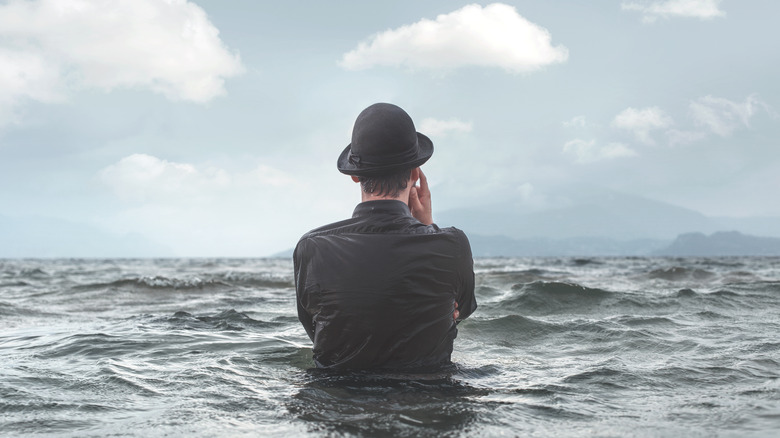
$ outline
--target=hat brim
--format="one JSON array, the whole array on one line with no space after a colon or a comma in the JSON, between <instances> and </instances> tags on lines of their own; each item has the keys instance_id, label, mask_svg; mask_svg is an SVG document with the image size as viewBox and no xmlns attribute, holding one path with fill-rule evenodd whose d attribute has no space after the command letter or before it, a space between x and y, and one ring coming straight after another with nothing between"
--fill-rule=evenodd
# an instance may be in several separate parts
<instances>
[{"instance_id":1,"label":"hat brim","mask_svg":"<svg viewBox=\"0 0 780 438\"><path fill-rule=\"evenodd\" d=\"M350 143L342 152L337 161L337 167L340 172L348 175L361 176L373 176L390 174L395 172L418 167L425 163L433 155L433 142L426 136L417 131L418 143L418 155L412 159L405 162L379 166L369 165L357 165L350 161L351 147Z\"/></svg>"}]
</instances>

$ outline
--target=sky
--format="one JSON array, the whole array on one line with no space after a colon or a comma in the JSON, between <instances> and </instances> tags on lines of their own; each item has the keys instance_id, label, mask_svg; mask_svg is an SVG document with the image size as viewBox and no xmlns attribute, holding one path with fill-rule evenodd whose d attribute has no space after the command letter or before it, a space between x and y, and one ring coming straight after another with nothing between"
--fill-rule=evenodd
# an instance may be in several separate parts
<instances>
[{"instance_id":1,"label":"sky","mask_svg":"<svg viewBox=\"0 0 780 438\"><path fill-rule=\"evenodd\" d=\"M349 142L355 117L374 102L392 102L404 108L435 145L434 157L423 167L431 184L434 212L506 201L534 210L551 209L570 201L570 187L611 190L688 208L710 216L747 217L780 216L777 191L780 186L780 27L780 2L769 0L713 0L517 1L474 3L449 0L419 2L198 0L0 0L0 216L13 223L46 223L56 233L58 224L75 224L99 232L151 242L178 256L267 256L293 247L301 234L320 225L348 217L360 199L359 187L335 169L336 158Z\"/></svg>"}]
</instances>

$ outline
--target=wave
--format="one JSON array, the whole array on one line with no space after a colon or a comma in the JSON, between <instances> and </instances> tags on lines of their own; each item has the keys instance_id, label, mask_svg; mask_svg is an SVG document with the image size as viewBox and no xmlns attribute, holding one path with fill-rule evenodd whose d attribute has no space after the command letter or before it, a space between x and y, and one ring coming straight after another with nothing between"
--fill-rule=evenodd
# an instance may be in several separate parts
<instances>
[{"instance_id":1,"label":"wave","mask_svg":"<svg viewBox=\"0 0 780 438\"><path fill-rule=\"evenodd\" d=\"M262 288L272 288L274 289L294 287L294 281L291 275L275 275L267 273L226 272L215 275L222 281L235 286Z\"/></svg>"},{"instance_id":2,"label":"wave","mask_svg":"<svg viewBox=\"0 0 780 438\"><path fill-rule=\"evenodd\" d=\"M159 290L166 290L211 289L231 286L223 281L209 279L205 280L197 277L186 279L170 278L162 276L143 276L123 279L107 282L98 282L79 285L73 287L74 290L93 290L137 288Z\"/></svg>"},{"instance_id":3,"label":"wave","mask_svg":"<svg viewBox=\"0 0 780 438\"><path fill-rule=\"evenodd\" d=\"M563 379L563 383L581 383L585 382L589 385L598 385L622 389L636 386L642 379L635 373L628 372L624 370L604 366L579 372L568 376Z\"/></svg>"},{"instance_id":4,"label":"wave","mask_svg":"<svg viewBox=\"0 0 780 438\"><path fill-rule=\"evenodd\" d=\"M198 277L184 278L174 278L163 276L148 276L134 277L105 282L98 282L79 285L73 287L74 290L95 290L139 288L153 290L212 290L239 287L257 289L268 289L289 288L294 285L288 281L268 276L246 276L238 277L227 274L216 278L202 278Z\"/></svg>"},{"instance_id":5,"label":"wave","mask_svg":"<svg viewBox=\"0 0 780 438\"><path fill-rule=\"evenodd\" d=\"M104 333L90 333L86 334L76 334L63 337L34 347L37 351L36 357L48 359L69 356L81 356L97 358L114 357L141 351L154 346L152 342L131 339L125 336L111 335Z\"/></svg>"},{"instance_id":6,"label":"wave","mask_svg":"<svg viewBox=\"0 0 780 438\"><path fill-rule=\"evenodd\" d=\"M679 327L681 324L668 317L660 316L648 316L626 315L622 315L615 318L615 321L621 324L629 326L646 326L669 327Z\"/></svg>"},{"instance_id":7,"label":"wave","mask_svg":"<svg viewBox=\"0 0 780 438\"><path fill-rule=\"evenodd\" d=\"M15 275L19 277L42 278L48 278L51 274L39 268L23 268Z\"/></svg>"},{"instance_id":8,"label":"wave","mask_svg":"<svg viewBox=\"0 0 780 438\"><path fill-rule=\"evenodd\" d=\"M19 280L15 281L5 282L0 283L0 288L13 287L20 287L31 286L31 283L25 281Z\"/></svg>"},{"instance_id":9,"label":"wave","mask_svg":"<svg viewBox=\"0 0 780 438\"><path fill-rule=\"evenodd\" d=\"M17 310L17 307L10 303L0 301L0 316L8 316L16 314Z\"/></svg>"},{"instance_id":10,"label":"wave","mask_svg":"<svg viewBox=\"0 0 780 438\"><path fill-rule=\"evenodd\" d=\"M617 317L600 320L591 318L552 322L516 315L508 315L497 318L489 319L477 319L465 322L463 337L473 348L482 350L489 346L514 349L519 348L546 351L551 343L568 349L577 355L610 354L618 354L628 348L646 351L673 352L686 351L696 347L696 343L688 343L683 340L670 340L665 335L678 329L682 324L666 317L648 317L621 315Z\"/></svg>"},{"instance_id":11,"label":"wave","mask_svg":"<svg viewBox=\"0 0 780 438\"><path fill-rule=\"evenodd\" d=\"M731 319L730 317L713 311L708 310L706 311L702 311L696 313L693 315L703 320L724 320Z\"/></svg>"},{"instance_id":12,"label":"wave","mask_svg":"<svg viewBox=\"0 0 780 438\"><path fill-rule=\"evenodd\" d=\"M285 324L284 322L269 322L257 320L250 317L244 313L231 309L212 315L208 315L198 316L182 311L177 312L171 316L156 319L159 322L163 322L180 329L202 330L205 328L210 328L219 330L238 331L254 328L260 329L278 327Z\"/></svg>"},{"instance_id":13,"label":"wave","mask_svg":"<svg viewBox=\"0 0 780 438\"><path fill-rule=\"evenodd\" d=\"M650 279L658 279L670 281L710 280L716 277L716 273L704 269L675 266L675 267L656 269L646 274L646 277Z\"/></svg>"},{"instance_id":14,"label":"wave","mask_svg":"<svg viewBox=\"0 0 780 438\"><path fill-rule=\"evenodd\" d=\"M530 283L536 281L553 280L567 274L564 272L553 271L544 269L532 268L533 269L502 271L494 271L477 274L478 284L493 283L507 284L518 283Z\"/></svg>"},{"instance_id":15,"label":"wave","mask_svg":"<svg viewBox=\"0 0 780 438\"><path fill-rule=\"evenodd\" d=\"M484 285L477 285L475 288L475 295L483 300L488 299L488 300L492 299L497 298L503 295L505 293L500 289L495 287Z\"/></svg>"},{"instance_id":16,"label":"wave","mask_svg":"<svg viewBox=\"0 0 780 438\"><path fill-rule=\"evenodd\" d=\"M161 317L148 315L134 316L112 326L110 333L104 330L88 333L62 333L58 335L40 336L32 338L21 348L34 353L34 357L46 359L74 357L105 358L132 357L140 354L169 356L176 354L188 345L196 345L216 348L223 343L230 348L235 347L235 342L224 336L230 332L266 333L273 329L288 325L283 322L268 322L254 319L244 313L231 309L211 315L194 315L187 312L177 312L172 315ZM256 343L259 347L263 341L252 338L240 342Z\"/></svg>"},{"instance_id":17,"label":"wave","mask_svg":"<svg viewBox=\"0 0 780 438\"><path fill-rule=\"evenodd\" d=\"M586 287L575 283L536 281L531 283L519 284L512 286L509 296L494 305L513 313L526 314L548 314L566 312L587 312L600 305L607 300L615 299L616 294L603 289Z\"/></svg>"},{"instance_id":18,"label":"wave","mask_svg":"<svg viewBox=\"0 0 780 438\"><path fill-rule=\"evenodd\" d=\"M716 290L709 292L698 292L688 288L682 289L668 297L667 305L678 305L686 307L694 306L699 307L703 305L724 310L732 311L735 309L758 309L780 304L780 299L775 292L761 290L754 285L747 291L734 290L733 285L729 285L725 288Z\"/></svg>"},{"instance_id":19,"label":"wave","mask_svg":"<svg viewBox=\"0 0 780 438\"><path fill-rule=\"evenodd\" d=\"M719 297L727 297L725 298L741 297L742 295L732 291L726 290L718 290L713 292L703 293L696 292L696 291L689 288L685 288L677 291L674 296L678 298L696 298Z\"/></svg>"},{"instance_id":20,"label":"wave","mask_svg":"<svg viewBox=\"0 0 780 438\"><path fill-rule=\"evenodd\" d=\"M25 317L30 316L32 317L37 316L51 316L55 314L53 313L42 310L30 308L25 307L13 304L9 302L0 301L0 316L16 317L23 316Z\"/></svg>"},{"instance_id":21,"label":"wave","mask_svg":"<svg viewBox=\"0 0 780 438\"><path fill-rule=\"evenodd\" d=\"M575 266L598 265L602 265L605 263L604 262L591 258L573 258L575 259L571 259L571 264Z\"/></svg>"},{"instance_id":22,"label":"wave","mask_svg":"<svg viewBox=\"0 0 780 438\"><path fill-rule=\"evenodd\" d=\"M548 281L537 281L530 283L513 284L509 290L482 286L477 292L481 312L488 316L518 315L529 316L560 315L631 315L641 317L657 317L664 318L671 313L682 312L686 314L703 310L708 310L717 315L731 315L735 311L763 308L780 305L780 282L754 283L737 286L730 284L712 291L698 291L691 288L682 288L670 293L653 293L642 291L611 291L596 287L589 287L570 282ZM633 324L670 324L669 319L637 319Z\"/></svg>"},{"instance_id":23,"label":"wave","mask_svg":"<svg viewBox=\"0 0 780 438\"><path fill-rule=\"evenodd\" d=\"M500 339L516 341L521 341L528 338L538 339L540 337L566 330L559 325L529 318L519 315L513 314L491 319L476 319L469 321L467 320L469 332L474 332L469 335L492 340Z\"/></svg>"}]
</instances>

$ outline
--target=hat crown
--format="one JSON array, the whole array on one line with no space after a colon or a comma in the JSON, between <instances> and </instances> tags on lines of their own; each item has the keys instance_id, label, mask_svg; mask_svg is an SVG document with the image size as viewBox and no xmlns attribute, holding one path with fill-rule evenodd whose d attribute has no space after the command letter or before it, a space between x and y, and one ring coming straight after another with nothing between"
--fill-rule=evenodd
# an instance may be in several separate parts
<instances>
[{"instance_id":1,"label":"hat crown","mask_svg":"<svg viewBox=\"0 0 780 438\"><path fill-rule=\"evenodd\" d=\"M410 116L398 106L387 103L378 103L370 106L361 112L355 122L352 133L352 141L342 152L337 161L339 171L348 175L359 176L385 175L420 166L430 158L433 152L433 144L428 137L416 131L414 124Z\"/></svg>"},{"instance_id":2,"label":"hat crown","mask_svg":"<svg viewBox=\"0 0 780 438\"><path fill-rule=\"evenodd\" d=\"M357 118L353 128L351 147L351 159L363 164L380 165L390 165L402 163L415 156L418 151L418 138L414 124L410 116L398 106L386 103L377 103L363 110Z\"/></svg>"}]
</instances>

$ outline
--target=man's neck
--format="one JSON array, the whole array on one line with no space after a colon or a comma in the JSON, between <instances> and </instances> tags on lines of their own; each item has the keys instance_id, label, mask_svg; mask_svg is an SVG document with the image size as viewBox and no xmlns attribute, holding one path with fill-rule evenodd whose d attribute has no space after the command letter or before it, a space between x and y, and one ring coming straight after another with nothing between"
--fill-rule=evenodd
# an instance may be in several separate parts
<instances>
[{"instance_id":1,"label":"man's neck","mask_svg":"<svg viewBox=\"0 0 780 438\"><path fill-rule=\"evenodd\" d=\"M366 193L361 191L362 202L374 201L379 200L395 200L403 202L408 205L409 195L409 188L400 193L397 197L383 196L377 196L372 194Z\"/></svg>"}]
</instances>

